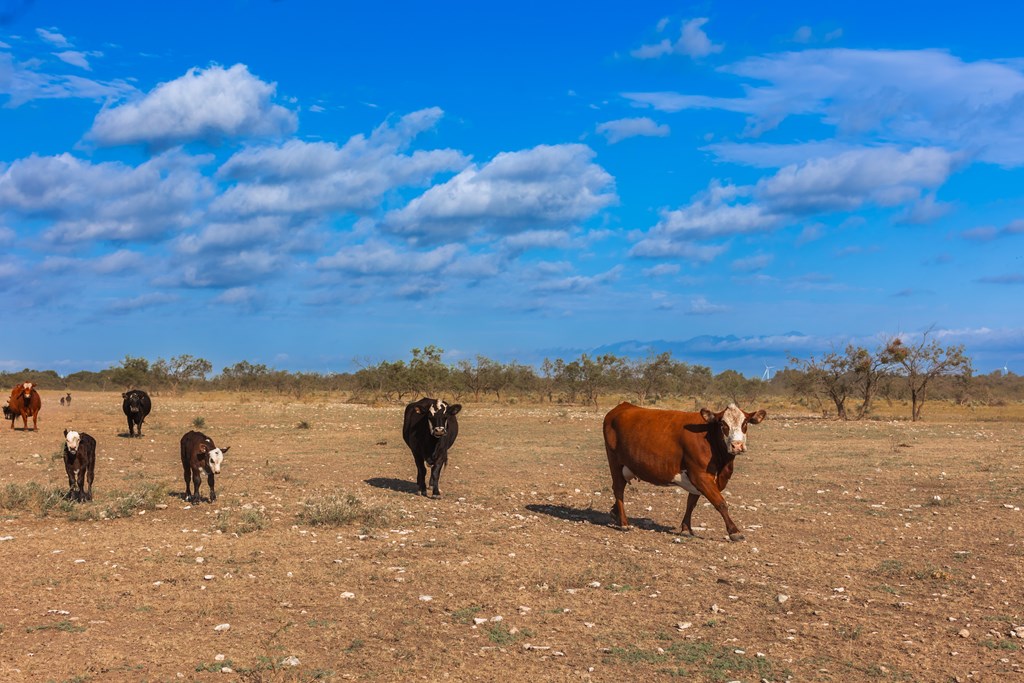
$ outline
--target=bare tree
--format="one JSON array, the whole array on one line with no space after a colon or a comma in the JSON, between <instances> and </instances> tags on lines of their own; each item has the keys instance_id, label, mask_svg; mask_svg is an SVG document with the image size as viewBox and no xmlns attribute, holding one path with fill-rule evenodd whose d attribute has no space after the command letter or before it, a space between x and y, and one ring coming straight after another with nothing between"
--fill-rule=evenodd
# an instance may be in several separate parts
<instances>
[{"instance_id":1,"label":"bare tree","mask_svg":"<svg viewBox=\"0 0 1024 683\"><path fill-rule=\"evenodd\" d=\"M834 404L838 418L844 420L848 419L846 402L854 390L856 377L852 355L850 351L852 347L848 347L847 352L843 354L832 351L819 358L812 356L806 360L791 357L791 361L800 366L807 376L815 390L824 393Z\"/></svg>"},{"instance_id":2,"label":"bare tree","mask_svg":"<svg viewBox=\"0 0 1024 683\"><path fill-rule=\"evenodd\" d=\"M934 328L930 328L922 334L920 342L915 345L907 344L899 337L894 337L886 344L882 356L882 361L895 369L905 378L911 398L912 421L919 420L926 397L927 387L932 380L943 375L959 375L969 377L972 373L971 359L966 355L962 345L943 347L934 339L928 340Z\"/></svg>"}]
</instances>

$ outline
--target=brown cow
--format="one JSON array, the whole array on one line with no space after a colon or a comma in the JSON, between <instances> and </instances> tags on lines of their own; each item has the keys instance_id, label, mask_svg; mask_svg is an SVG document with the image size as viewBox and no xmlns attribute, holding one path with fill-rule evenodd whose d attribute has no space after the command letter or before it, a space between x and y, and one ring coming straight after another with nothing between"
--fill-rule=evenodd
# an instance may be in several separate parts
<instances>
[{"instance_id":1,"label":"brown cow","mask_svg":"<svg viewBox=\"0 0 1024 683\"><path fill-rule=\"evenodd\" d=\"M215 487L215 474L219 474L224 457L230 447L218 448L211 439L201 432L189 431L181 439L180 445L185 487L185 500L189 502L197 502L201 500L199 493L202 471L206 472L210 492L209 499L212 504L217 498Z\"/></svg>"},{"instance_id":2,"label":"brown cow","mask_svg":"<svg viewBox=\"0 0 1024 683\"><path fill-rule=\"evenodd\" d=\"M23 420L23 430L28 430L28 417L31 416L33 420L33 430L37 430L37 421L38 413L41 407L41 399L32 382L24 382L13 388L8 404L11 414L11 427L13 431L16 417L20 414Z\"/></svg>"},{"instance_id":3,"label":"brown cow","mask_svg":"<svg viewBox=\"0 0 1024 683\"><path fill-rule=\"evenodd\" d=\"M700 496L704 495L723 517L730 540L738 541L744 538L728 514L727 505L722 494L732 474L735 455L746 451L746 433L748 425L760 423L766 416L764 409L749 414L732 404L717 414L704 408L699 413L642 408L628 403L622 403L607 414L604 421L604 436L615 501L611 514L623 528L629 526L622 495L629 480L637 479L661 486L675 485L686 489L689 494L680 532L692 534L691 514Z\"/></svg>"}]
</instances>

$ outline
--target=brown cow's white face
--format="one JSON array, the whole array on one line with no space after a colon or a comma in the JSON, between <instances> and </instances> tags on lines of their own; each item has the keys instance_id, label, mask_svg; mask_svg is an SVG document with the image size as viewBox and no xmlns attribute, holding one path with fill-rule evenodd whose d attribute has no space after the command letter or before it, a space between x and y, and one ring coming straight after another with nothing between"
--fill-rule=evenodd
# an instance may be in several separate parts
<instances>
[{"instance_id":1,"label":"brown cow's white face","mask_svg":"<svg viewBox=\"0 0 1024 683\"><path fill-rule=\"evenodd\" d=\"M66 431L65 433L67 449L72 455L76 455L79 447L81 438L79 433L75 431Z\"/></svg>"},{"instance_id":2,"label":"brown cow's white face","mask_svg":"<svg viewBox=\"0 0 1024 683\"><path fill-rule=\"evenodd\" d=\"M31 393L34 386L34 383L26 382L22 385L23 389L23 396L27 399L31 398Z\"/></svg>"},{"instance_id":3,"label":"brown cow's white face","mask_svg":"<svg viewBox=\"0 0 1024 683\"><path fill-rule=\"evenodd\" d=\"M718 423L730 455L737 455L746 451L746 434L748 425L760 423L766 416L766 412L762 409L754 413L747 413L734 404L730 404L727 408L718 414L714 414L706 409L702 409L701 413L707 423Z\"/></svg>"},{"instance_id":4,"label":"brown cow's white face","mask_svg":"<svg viewBox=\"0 0 1024 683\"><path fill-rule=\"evenodd\" d=\"M224 455L230 447L227 447L223 449L215 448L208 453L208 458L210 469L216 474L220 473L222 462L223 464Z\"/></svg>"}]
</instances>

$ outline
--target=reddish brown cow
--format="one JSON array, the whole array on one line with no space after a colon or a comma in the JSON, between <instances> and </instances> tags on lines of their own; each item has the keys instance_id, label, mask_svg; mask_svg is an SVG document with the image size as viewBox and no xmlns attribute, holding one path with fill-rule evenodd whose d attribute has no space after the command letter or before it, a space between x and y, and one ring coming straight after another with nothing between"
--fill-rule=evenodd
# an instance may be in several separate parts
<instances>
[{"instance_id":1,"label":"reddish brown cow","mask_svg":"<svg viewBox=\"0 0 1024 683\"><path fill-rule=\"evenodd\" d=\"M33 430L37 430L37 421L38 413L41 407L41 399L32 382L24 382L13 388L8 404L11 414L11 427L13 431L15 419L19 414L22 418L24 431L28 429L28 417L31 416L33 420Z\"/></svg>"},{"instance_id":2,"label":"reddish brown cow","mask_svg":"<svg viewBox=\"0 0 1024 683\"><path fill-rule=\"evenodd\" d=\"M686 510L680 532L692 534L691 513L702 494L723 517L731 541L743 540L743 535L728 514L727 505L722 494L732 474L735 455L746 451L746 433L748 425L760 423L766 416L764 409L750 414L732 404L717 414L703 408L699 413L642 408L628 403L622 403L607 414L604 421L604 436L615 501L611 514L623 528L629 526L624 507L623 496L626 484L634 478L660 486L677 485L689 491Z\"/></svg>"}]
</instances>

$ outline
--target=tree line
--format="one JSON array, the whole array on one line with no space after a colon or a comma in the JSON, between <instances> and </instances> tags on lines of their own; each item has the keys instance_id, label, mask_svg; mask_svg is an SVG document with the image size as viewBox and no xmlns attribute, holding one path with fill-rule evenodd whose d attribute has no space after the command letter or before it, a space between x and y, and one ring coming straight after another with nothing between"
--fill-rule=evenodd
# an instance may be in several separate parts
<instances>
[{"instance_id":1,"label":"tree line","mask_svg":"<svg viewBox=\"0 0 1024 683\"><path fill-rule=\"evenodd\" d=\"M61 390L118 390L141 388L153 391L214 390L279 393L299 398L314 392L339 392L358 402L405 402L424 395L448 397L452 400L512 402L526 401L599 406L623 399L650 406L668 400L701 406L732 400L746 407L770 397L791 399L838 419L870 417L875 401L910 400L912 421L920 419L926 399L940 399L965 404L999 404L1024 398L1024 377L996 372L974 377L971 363L962 346L941 346L928 330L917 343L893 337L874 350L853 346L806 358L790 358L791 365L764 382L729 369L715 375L708 367L676 360L669 351L639 359L606 354L582 354L573 360L545 359L538 367L512 362L501 362L482 356L453 363L443 362L443 349L432 345L412 349L410 359L357 362L357 371L344 373L316 373L284 371L242 360L213 375L211 362L188 354L155 361L129 356L102 371L81 371L62 377L52 370L0 373L0 379L7 387L23 381L35 381L41 388Z\"/></svg>"}]
</instances>

